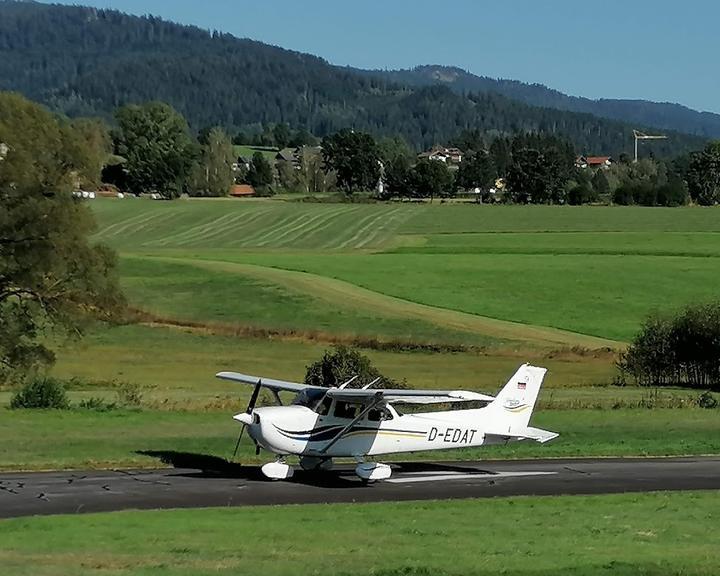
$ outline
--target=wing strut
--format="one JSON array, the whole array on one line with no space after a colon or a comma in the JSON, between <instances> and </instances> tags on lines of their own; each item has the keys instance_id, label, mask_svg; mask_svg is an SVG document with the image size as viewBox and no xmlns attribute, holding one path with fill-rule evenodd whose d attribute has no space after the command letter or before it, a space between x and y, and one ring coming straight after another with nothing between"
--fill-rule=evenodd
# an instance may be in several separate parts
<instances>
[{"instance_id":1,"label":"wing strut","mask_svg":"<svg viewBox=\"0 0 720 576\"><path fill-rule=\"evenodd\" d=\"M324 454L337 442L356 424L368 413L378 405L383 402L383 395L380 390L373 395L373 401L364 409L333 438L324 448L319 451L320 454Z\"/></svg>"}]
</instances>

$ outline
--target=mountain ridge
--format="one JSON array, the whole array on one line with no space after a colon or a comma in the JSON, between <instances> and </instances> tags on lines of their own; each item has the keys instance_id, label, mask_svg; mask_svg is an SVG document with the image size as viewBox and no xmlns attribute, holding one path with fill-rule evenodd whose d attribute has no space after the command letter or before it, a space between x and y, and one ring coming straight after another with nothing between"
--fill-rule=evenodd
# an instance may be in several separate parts
<instances>
[{"instance_id":1,"label":"mountain ridge","mask_svg":"<svg viewBox=\"0 0 720 576\"><path fill-rule=\"evenodd\" d=\"M391 70L351 68L359 73L388 79L413 86L445 85L457 92L494 92L529 105L590 114L605 118L691 134L707 138L720 138L720 114L707 111L699 111L679 103L655 101L640 99L606 98L591 98L569 95L540 83L528 83L517 80L478 75L458 67L433 64L423 64L412 68Z\"/></svg>"},{"instance_id":2,"label":"mountain ridge","mask_svg":"<svg viewBox=\"0 0 720 576\"><path fill-rule=\"evenodd\" d=\"M525 131L558 134L570 138L579 153L618 154L632 149L632 126L586 114L531 106L491 91L464 94L445 85L416 86L330 64L322 58L247 39L175 23L151 16L130 16L114 10L0 0L0 90L16 90L68 116L95 115L111 118L112 111L122 104L163 99L184 114L194 129L218 124L228 129L256 131L266 125L283 122L322 136L348 126L380 136L400 134L418 149L447 142L462 131L476 129L491 136ZM657 156L671 156L703 147L704 138L673 132L669 140L656 143L651 149Z\"/></svg>"}]
</instances>

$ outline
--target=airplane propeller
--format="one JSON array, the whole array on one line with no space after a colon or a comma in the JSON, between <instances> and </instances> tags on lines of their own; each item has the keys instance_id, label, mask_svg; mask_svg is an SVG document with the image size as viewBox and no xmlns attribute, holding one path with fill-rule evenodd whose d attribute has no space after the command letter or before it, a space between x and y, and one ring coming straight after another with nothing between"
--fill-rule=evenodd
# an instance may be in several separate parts
<instances>
[{"instance_id":1,"label":"airplane propeller","mask_svg":"<svg viewBox=\"0 0 720 576\"><path fill-rule=\"evenodd\" d=\"M260 390L262 386L262 381L259 379L254 388L245 412L249 416L252 414L259 395ZM233 453L233 459L235 458L246 427L252 421L249 417L246 421L242 420L243 424ZM256 443L256 454L259 453L259 447Z\"/></svg>"}]
</instances>

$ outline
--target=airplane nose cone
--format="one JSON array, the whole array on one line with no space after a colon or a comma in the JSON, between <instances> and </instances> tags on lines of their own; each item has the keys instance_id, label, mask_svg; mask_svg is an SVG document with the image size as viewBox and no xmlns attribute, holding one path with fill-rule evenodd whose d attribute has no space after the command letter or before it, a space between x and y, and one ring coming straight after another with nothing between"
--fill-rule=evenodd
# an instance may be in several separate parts
<instances>
[{"instance_id":1,"label":"airplane nose cone","mask_svg":"<svg viewBox=\"0 0 720 576\"><path fill-rule=\"evenodd\" d=\"M246 425L251 425L253 421L253 417L252 414L249 414L244 412L242 413L237 414L232 418Z\"/></svg>"}]
</instances>

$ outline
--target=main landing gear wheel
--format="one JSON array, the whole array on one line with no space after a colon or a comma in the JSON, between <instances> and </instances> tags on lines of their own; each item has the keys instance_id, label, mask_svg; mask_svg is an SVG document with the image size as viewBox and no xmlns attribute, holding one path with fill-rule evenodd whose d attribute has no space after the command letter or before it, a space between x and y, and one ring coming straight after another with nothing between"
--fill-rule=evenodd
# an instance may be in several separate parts
<instances>
[{"instance_id":1,"label":"main landing gear wheel","mask_svg":"<svg viewBox=\"0 0 720 576\"><path fill-rule=\"evenodd\" d=\"M294 472L293 468L281 460L274 462L268 463L262 466L261 470L266 477L273 480L283 480L291 478Z\"/></svg>"},{"instance_id":2,"label":"main landing gear wheel","mask_svg":"<svg viewBox=\"0 0 720 576\"><path fill-rule=\"evenodd\" d=\"M372 481L384 480L390 478L392 471L391 467L389 465L381 463L365 462L360 462L355 469L355 473L364 483L368 483Z\"/></svg>"}]
</instances>

